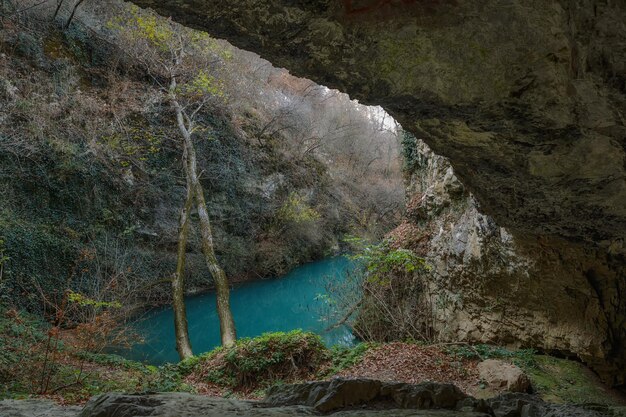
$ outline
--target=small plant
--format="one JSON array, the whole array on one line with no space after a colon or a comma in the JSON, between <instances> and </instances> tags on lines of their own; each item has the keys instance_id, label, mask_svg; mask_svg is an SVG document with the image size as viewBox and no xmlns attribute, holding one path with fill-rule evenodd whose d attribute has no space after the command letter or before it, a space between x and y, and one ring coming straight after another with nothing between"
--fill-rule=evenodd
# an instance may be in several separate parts
<instances>
[{"instance_id":1,"label":"small plant","mask_svg":"<svg viewBox=\"0 0 626 417\"><path fill-rule=\"evenodd\" d=\"M521 367L532 367L535 363L536 350L532 349L509 350L503 347L482 344L476 345L457 345L451 346L446 349L447 353L463 359L478 359L482 360L491 359L503 359L508 360Z\"/></svg>"},{"instance_id":2,"label":"small plant","mask_svg":"<svg viewBox=\"0 0 626 417\"><path fill-rule=\"evenodd\" d=\"M347 369L359 363L367 352L371 349L379 345L375 343L361 343L353 347L335 346L331 348L331 365L328 369L324 370L321 376L331 376L345 369Z\"/></svg>"}]
</instances>

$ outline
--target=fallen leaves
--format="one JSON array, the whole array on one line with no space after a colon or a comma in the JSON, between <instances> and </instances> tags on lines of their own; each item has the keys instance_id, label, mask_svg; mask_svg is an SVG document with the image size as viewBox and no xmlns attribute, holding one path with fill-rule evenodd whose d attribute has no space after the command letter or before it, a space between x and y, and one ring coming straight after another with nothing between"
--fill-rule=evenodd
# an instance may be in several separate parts
<instances>
[{"instance_id":1,"label":"fallen leaves","mask_svg":"<svg viewBox=\"0 0 626 417\"><path fill-rule=\"evenodd\" d=\"M447 353L439 346L422 346L415 344L395 342L383 345L367 352L362 361L356 365L339 373L335 376L350 378L369 378L396 382L417 383L429 381L454 384L466 392L471 392L479 383L478 372L476 368L477 361L463 358L456 358L452 355Z\"/></svg>"}]
</instances>

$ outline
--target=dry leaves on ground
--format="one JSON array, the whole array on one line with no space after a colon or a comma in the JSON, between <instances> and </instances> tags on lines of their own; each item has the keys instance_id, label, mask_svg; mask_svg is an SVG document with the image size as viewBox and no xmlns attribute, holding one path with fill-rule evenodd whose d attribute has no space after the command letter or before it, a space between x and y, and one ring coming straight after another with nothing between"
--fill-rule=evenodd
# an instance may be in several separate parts
<instances>
[{"instance_id":1,"label":"dry leaves on ground","mask_svg":"<svg viewBox=\"0 0 626 417\"><path fill-rule=\"evenodd\" d=\"M354 366L341 372L337 376L349 378L355 378L360 377L399 382L414 383L429 381L454 384L464 391L471 393L479 383L478 372L476 368L477 361L463 358L457 358L443 351L441 346L420 346L415 344L399 343L387 344L371 350L366 354L361 362Z\"/></svg>"}]
</instances>

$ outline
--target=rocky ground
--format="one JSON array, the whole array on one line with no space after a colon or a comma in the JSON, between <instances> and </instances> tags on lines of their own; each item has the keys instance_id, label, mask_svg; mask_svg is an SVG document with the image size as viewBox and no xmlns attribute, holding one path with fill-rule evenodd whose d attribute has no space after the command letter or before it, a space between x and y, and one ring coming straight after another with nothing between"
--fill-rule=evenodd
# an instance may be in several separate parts
<instances>
[{"instance_id":1,"label":"rocky ground","mask_svg":"<svg viewBox=\"0 0 626 417\"><path fill-rule=\"evenodd\" d=\"M365 379L335 379L331 381L278 386L270 391L265 401L256 402L209 397L183 393L143 394L129 395L113 393L102 395L91 400L82 411L75 407L62 408L53 404L34 400L24 401L5 401L0 403L1 416L24 417L36 416L45 417L125 417L150 415L178 417L257 416L294 416L328 414L339 416L360 416L469 417L540 417L544 416L583 417L626 416L626 407L558 405L545 403L536 396L525 394L504 394L489 400L478 400L465 394L453 385L428 382L420 384L388 383Z\"/></svg>"},{"instance_id":2,"label":"rocky ground","mask_svg":"<svg viewBox=\"0 0 626 417\"><path fill-rule=\"evenodd\" d=\"M119 417L149 415L164 416L291 416L329 414L340 416L434 416L501 417L581 416L597 417L626 416L626 396L608 389L580 363L537 355L529 351L510 352L503 349L464 345L436 345L424 346L412 343L390 343L370 347L350 365L336 371L320 370L316 373L310 372L300 380L314 379L326 374L325 381L275 385L266 391L257 386L237 389L223 384L209 383L201 365L196 367L184 381L191 393L150 393L153 389L143 387L138 394L107 393L95 396L86 404L63 406L68 400L60 396L22 400L7 400L0 402L0 417ZM99 372L124 377L124 371L101 365ZM168 390L166 385L153 385L155 391ZM208 357L199 362L212 363ZM218 364L214 364L213 371L218 371ZM126 389L132 391L129 384Z\"/></svg>"}]
</instances>

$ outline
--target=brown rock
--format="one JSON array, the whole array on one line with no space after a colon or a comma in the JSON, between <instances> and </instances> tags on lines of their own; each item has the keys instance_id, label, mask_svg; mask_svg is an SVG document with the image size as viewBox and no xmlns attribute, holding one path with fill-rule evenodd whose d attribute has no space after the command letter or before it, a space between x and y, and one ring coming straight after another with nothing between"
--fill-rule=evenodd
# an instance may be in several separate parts
<instances>
[{"instance_id":1,"label":"brown rock","mask_svg":"<svg viewBox=\"0 0 626 417\"><path fill-rule=\"evenodd\" d=\"M479 375L481 379L488 383L490 387L498 389L505 389L512 392L527 392L530 386L530 381L527 375L517 366L501 360L489 359L478 363Z\"/></svg>"}]
</instances>

